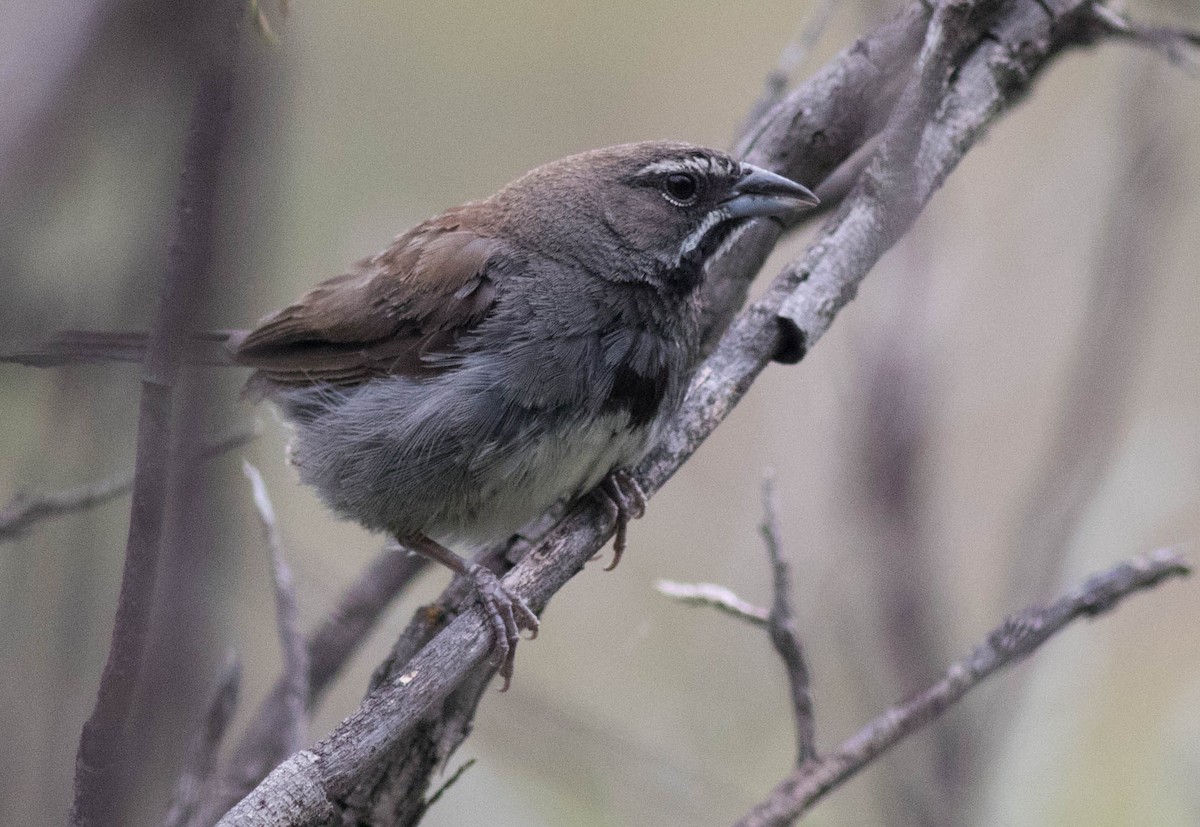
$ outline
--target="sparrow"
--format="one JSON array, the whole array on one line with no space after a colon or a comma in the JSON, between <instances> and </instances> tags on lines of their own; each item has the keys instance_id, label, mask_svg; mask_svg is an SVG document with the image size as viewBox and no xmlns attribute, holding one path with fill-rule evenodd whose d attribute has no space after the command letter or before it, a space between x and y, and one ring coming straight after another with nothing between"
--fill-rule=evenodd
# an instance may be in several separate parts
<instances>
[{"instance_id":1,"label":"sparrow","mask_svg":"<svg viewBox=\"0 0 1200 827\"><path fill-rule=\"evenodd\" d=\"M199 335L222 349L215 361L252 368L248 393L273 402L295 429L289 459L331 509L471 579L493 629L495 662L507 688L520 631L538 632L538 616L488 569L453 552L448 546L478 548L509 535L556 503L600 491L617 526L613 568L625 546L625 525L644 511L645 497L627 471L642 458L680 402L699 351L701 290L707 261L753 218L785 216L818 205L816 196L802 185L713 149L673 142L639 142L585 152L538 167L482 200L453 207L396 237L390 245L265 317L254 328ZM66 333L41 350L3 357L32 364L142 356L146 339L141 333Z\"/></svg>"}]
</instances>

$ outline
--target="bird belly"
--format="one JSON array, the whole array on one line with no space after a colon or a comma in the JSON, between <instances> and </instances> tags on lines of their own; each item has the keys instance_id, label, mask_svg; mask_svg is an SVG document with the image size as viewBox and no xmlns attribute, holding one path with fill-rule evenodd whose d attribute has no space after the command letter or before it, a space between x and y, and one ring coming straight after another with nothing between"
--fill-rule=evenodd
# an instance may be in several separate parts
<instances>
[{"instance_id":1,"label":"bird belly","mask_svg":"<svg viewBox=\"0 0 1200 827\"><path fill-rule=\"evenodd\" d=\"M591 491L615 468L629 465L641 457L646 448L648 432L645 428L629 429L628 414L620 413L551 426L536 438L518 446L496 446L503 457L496 462L485 456L472 476L474 484L464 506L442 523L430 527L430 533L452 542L478 543L504 538L560 500L577 497Z\"/></svg>"},{"instance_id":2,"label":"bird belly","mask_svg":"<svg viewBox=\"0 0 1200 827\"><path fill-rule=\"evenodd\" d=\"M478 545L506 537L562 499L590 492L613 468L631 465L644 454L651 428L631 426L629 412L616 410L588 416L570 408L535 412L514 403L502 388L463 393L462 383L421 383L399 377L376 381L348 393L290 392L289 399L276 399L297 428L292 457L302 481L316 489L323 501L339 514L374 530L397 534L424 533L444 543Z\"/></svg>"}]
</instances>

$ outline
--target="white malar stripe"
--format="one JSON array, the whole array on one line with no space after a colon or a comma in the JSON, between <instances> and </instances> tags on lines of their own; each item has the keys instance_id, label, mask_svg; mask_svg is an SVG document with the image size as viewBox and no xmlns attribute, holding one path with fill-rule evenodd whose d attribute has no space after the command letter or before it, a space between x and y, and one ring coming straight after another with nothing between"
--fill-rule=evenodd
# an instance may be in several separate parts
<instances>
[{"instance_id":1,"label":"white malar stripe","mask_svg":"<svg viewBox=\"0 0 1200 827\"><path fill-rule=\"evenodd\" d=\"M727 212L721 207L708 212L696 229L686 236L674 258L673 266L678 266L687 255L694 251L713 228L728 218Z\"/></svg>"},{"instance_id":2,"label":"white malar stripe","mask_svg":"<svg viewBox=\"0 0 1200 827\"><path fill-rule=\"evenodd\" d=\"M729 251L741 238L753 223L749 221L741 221L726 237L708 259L711 261L720 258L726 255Z\"/></svg>"}]
</instances>

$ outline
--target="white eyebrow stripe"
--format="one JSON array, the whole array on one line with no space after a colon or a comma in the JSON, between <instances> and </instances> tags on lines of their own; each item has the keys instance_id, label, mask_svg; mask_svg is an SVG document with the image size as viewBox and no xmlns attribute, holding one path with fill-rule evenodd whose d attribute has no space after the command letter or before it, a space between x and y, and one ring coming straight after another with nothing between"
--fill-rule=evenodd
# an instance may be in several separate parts
<instances>
[{"instance_id":1,"label":"white eyebrow stripe","mask_svg":"<svg viewBox=\"0 0 1200 827\"><path fill-rule=\"evenodd\" d=\"M640 169L637 174L642 175L668 174L682 172L694 172L700 174L706 174L712 172L712 159L702 156L691 156L683 159L672 159L653 162Z\"/></svg>"}]
</instances>

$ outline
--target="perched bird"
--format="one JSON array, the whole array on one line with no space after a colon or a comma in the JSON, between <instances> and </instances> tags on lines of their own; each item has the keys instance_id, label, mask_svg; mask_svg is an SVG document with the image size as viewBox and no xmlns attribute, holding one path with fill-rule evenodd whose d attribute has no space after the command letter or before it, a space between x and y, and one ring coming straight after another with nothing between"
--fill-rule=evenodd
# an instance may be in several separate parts
<instances>
[{"instance_id":1,"label":"perched bird","mask_svg":"<svg viewBox=\"0 0 1200 827\"><path fill-rule=\"evenodd\" d=\"M590 151L538 167L483 200L454 207L399 236L387 247L246 330L205 335L225 346L223 360L254 369L247 389L274 402L296 429L291 457L301 476L334 511L472 578L494 628L496 652L506 687L519 632L538 628L536 615L489 571L449 550L445 544L476 546L505 537L558 501L601 489L615 505L618 560L628 518L640 515L645 498L625 471L643 456L661 424L679 404L699 347L699 303L706 262L739 225L759 216L780 216L817 205L813 192L790 180L711 149L679 143L645 142ZM140 359L146 339L138 334L66 334L41 350L5 358L39 364L105 358Z\"/></svg>"}]
</instances>

